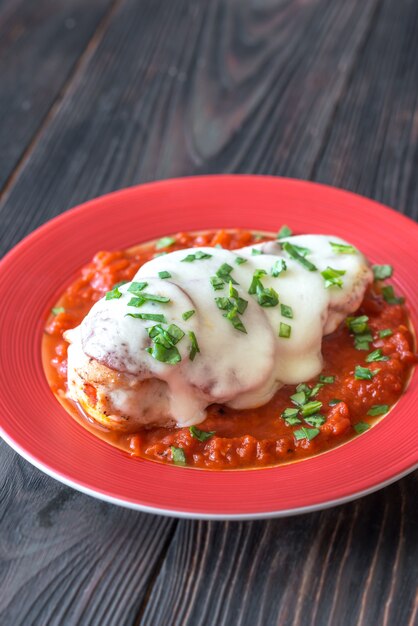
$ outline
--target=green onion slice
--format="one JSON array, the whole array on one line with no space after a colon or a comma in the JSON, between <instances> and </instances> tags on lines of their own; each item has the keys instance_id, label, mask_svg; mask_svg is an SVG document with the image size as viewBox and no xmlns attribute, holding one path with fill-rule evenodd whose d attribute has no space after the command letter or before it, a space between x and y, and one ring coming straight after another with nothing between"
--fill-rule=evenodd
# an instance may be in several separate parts
<instances>
[{"instance_id":1,"label":"green onion slice","mask_svg":"<svg viewBox=\"0 0 418 626\"><path fill-rule=\"evenodd\" d=\"M329 241L330 245L331 246L333 251L339 254L355 254L357 251L353 246Z\"/></svg>"}]
</instances>

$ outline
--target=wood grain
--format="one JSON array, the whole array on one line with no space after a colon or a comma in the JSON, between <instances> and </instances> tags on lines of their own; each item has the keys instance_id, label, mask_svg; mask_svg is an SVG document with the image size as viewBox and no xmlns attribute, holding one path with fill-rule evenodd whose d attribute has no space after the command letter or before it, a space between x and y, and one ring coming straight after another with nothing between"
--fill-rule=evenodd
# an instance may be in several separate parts
<instances>
[{"instance_id":1,"label":"wood grain","mask_svg":"<svg viewBox=\"0 0 418 626\"><path fill-rule=\"evenodd\" d=\"M112 4L112 0L60 0L38 0L31 2L24 0L10 0L0 5L0 74L1 78L0 101L0 188L4 185L29 147L34 136L53 105L62 97L66 82L71 74L93 35Z\"/></svg>"},{"instance_id":2,"label":"wood grain","mask_svg":"<svg viewBox=\"0 0 418 626\"><path fill-rule=\"evenodd\" d=\"M61 44L66 63L50 68L50 93L20 139L20 118L10 117L4 137L8 149L19 144L0 206L0 253L4 252L39 224L78 202L126 185L170 176L219 172L252 172L313 178L353 189L393 205L410 215L417 215L417 76L418 8L414 0L211 0L122 0L112 3L70 1L90 24L91 34ZM35 470L2 443L0 449L0 624L135 626L185 625L290 626L413 625L417 623L418 544L417 473L356 503L314 514L269 522L237 523L178 522L119 509L70 490ZM25 73L24 89L37 89L29 84L40 50L39 36L30 31L21 63ZM12 8L19 6L34 22L39 16L30 0L13 0ZM0 33L13 12L0 2ZM50 1L38 0L55 21ZM53 6L58 13L70 5L62 0ZM0 75L8 72L0 60ZM11 81L10 98L17 97Z\"/></svg>"}]
</instances>

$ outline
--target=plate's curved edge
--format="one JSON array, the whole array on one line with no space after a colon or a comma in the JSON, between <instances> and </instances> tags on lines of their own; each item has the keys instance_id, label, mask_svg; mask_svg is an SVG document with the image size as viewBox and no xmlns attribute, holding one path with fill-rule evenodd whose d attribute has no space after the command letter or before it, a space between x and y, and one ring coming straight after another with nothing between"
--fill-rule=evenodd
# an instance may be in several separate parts
<instances>
[{"instance_id":1,"label":"plate's curved edge","mask_svg":"<svg viewBox=\"0 0 418 626\"><path fill-rule=\"evenodd\" d=\"M71 480L42 463L28 453L4 433L0 427L0 435L7 445L28 462L45 474L63 484L90 497L115 505L145 513L180 519L185 519L211 521L247 521L271 519L275 519L317 512L352 502L356 500L376 492L398 481L418 469L418 463L398 474L384 481L366 489L338 499L324 501L310 506L259 513L235 514L221 514L193 513L182 510L161 509L110 496Z\"/></svg>"}]
</instances>

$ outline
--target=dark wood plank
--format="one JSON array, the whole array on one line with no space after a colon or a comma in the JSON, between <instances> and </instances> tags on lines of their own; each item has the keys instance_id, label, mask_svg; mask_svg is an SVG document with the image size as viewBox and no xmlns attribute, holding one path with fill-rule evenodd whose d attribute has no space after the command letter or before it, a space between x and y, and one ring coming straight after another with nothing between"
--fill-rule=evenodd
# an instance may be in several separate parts
<instances>
[{"instance_id":1,"label":"dark wood plank","mask_svg":"<svg viewBox=\"0 0 418 626\"><path fill-rule=\"evenodd\" d=\"M0 531L0 623L5 626L32 625L94 624L98 626L133 624L138 607L144 599L150 581L159 569L161 556L166 550L177 522L172 519L148 515L109 505L83 495L52 480L46 480L43 474L15 455L4 443L0 441L0 474L1 480Z\"/></svg>"},{"instance_id":2,"label":"dark wood plank","mask_svg":"<svg viewBox=\"0 0 418 626\"><path fill-rule=\"evenodd\" d=\"M418 219L418 90L417 86L418 66L418 3L414 0L405 0L400 3L386 0L382 7L381 14L371 37L367 41L356 71L332 121L328 140L314 168L313 175L317 180L342 186L384 202L414 218Z\"/></svg>"},{"instance_id":3,"label":"dark wood plank","mask_svg":"<svg viewBox=\"0 0 418 626\"><path fill-rule=\"evenodd\" d=\"M418 546L416 541L418 477L413 475L382 491L352 504L319 513L266 522L236 523L179 522L176 534L142 617L141 626L152 624L169 624L173 626L229 626L263 626L270 623L285 626L355 626L412 624L418 569Z\"/></svg>"},{"instance_id":4,"label":"dark wood plank","mask_svg":"<svg viewBox=\"0 0 418 626\"><path fill-rule=\"evenodd\" d=\"M141 2L126 0L117 11L105 36L90 60L69 87L67 96L40 137L36 148L23 164L15 184L3 201L0 212L4 236L4 248L12 245L26 232L68 207L104 192L143 181L178 175L225 171L277 173L295 176L307 176L320 150L322 138L369 27L379 0L361 1L311 0L302 4L267 0L254 5L237 1L192 2L188 0Z\"/></svg>"},{"instance_id":5,"label":"dark wood plank","mask_svg":"<svg viewBox=\"0 0 418 626\"><path fill-rule=\"evenodd\" d=\"M24 0L10 0L0 5L0 73L1 79L0 102L0 190L6 182L19 162L51 108L63 95L66 83L89 42L112 6L114 0L38 0L31 2Z\"/></svg>"}]
</instances>

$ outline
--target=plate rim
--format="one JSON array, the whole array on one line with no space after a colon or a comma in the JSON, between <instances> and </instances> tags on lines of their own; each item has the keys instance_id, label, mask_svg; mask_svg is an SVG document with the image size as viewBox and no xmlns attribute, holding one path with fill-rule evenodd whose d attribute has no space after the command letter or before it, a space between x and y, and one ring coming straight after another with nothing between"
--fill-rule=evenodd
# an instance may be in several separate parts
<instances>
[{"instance_id":1,"label":"plate rim","mask_svg":"<svg viewBox=\"0 0 418 626\"><path fill-rule=\"evenodd\" d=\"M418 466L418 461L401 472L369 487L346 496L301 507L250 513L207 513L155 507L106 494L96 489L91 489L83 484L64 475L45 464L19 445L4 429L0 422L0 434L9 446L34 466L59 481L86 494L114 504L141 511L180 518L215 520L237 520L268 519L306 513L321 510L346 503L367 495L387 486L414 471ZM41 225L24 238L3 257L0 262L0 275L5 264L27 246L44 232L50 230L52 225L71 220L76 213L88 211L91 207L102 203L104 199L133 193L146 187L169 186L199 181L210 179L250 179L278 181L308 188L314 186L325 189L326 192L348 194L354 197L357 201L370 203L378 207L381 212L383 208L398 220L405 221L405 224L418 226L413 220L376 201L347 190L319 183L296 179L272 176L227 174L204 176L193 176L155 181L141 185L136 185L111 192L85 202L64 212Z\"/></svg>"}]
</instances>

